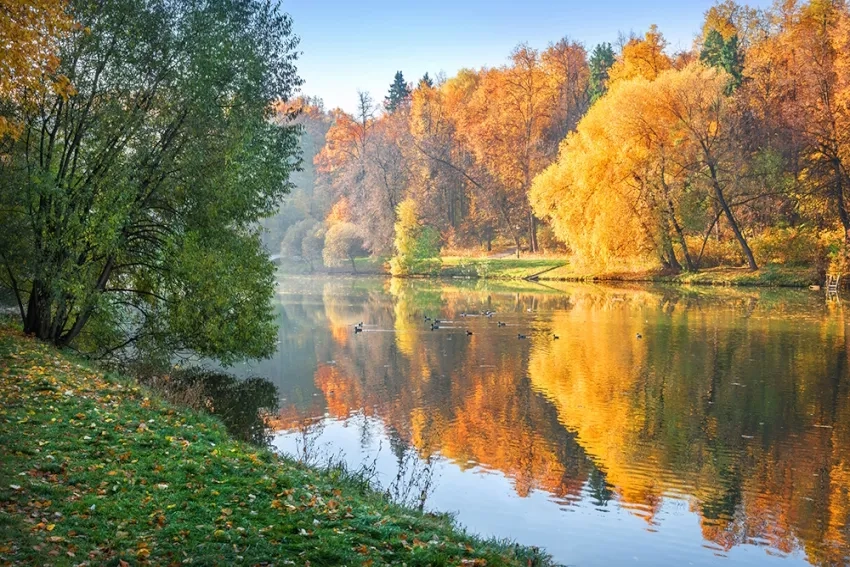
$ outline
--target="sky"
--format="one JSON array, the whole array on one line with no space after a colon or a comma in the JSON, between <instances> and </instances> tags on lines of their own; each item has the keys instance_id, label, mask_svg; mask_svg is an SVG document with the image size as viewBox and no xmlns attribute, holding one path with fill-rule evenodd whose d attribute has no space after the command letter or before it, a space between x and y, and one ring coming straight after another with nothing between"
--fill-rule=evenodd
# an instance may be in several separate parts
<instances>
[{"instance_id":1,"label":"sky","mask_svg":"<svg viewBox=\"0 0 850 567\"><path fill-rule=\"evenodd\" d=\"M338 107L349 112L354 112L358 89L369 92L377 103L382 101L397 70L401 70L407 82L415 82L427 71L432 77L441 71L449 78L462 68L494 67L504 64L513 48L522 41L541 49L565 36L583 43L589 50L602 41L616 43L618 32L642 34L652 24L657 24L668 41L671 52L689 48L701 25L704 13L715 2L711 0L329 0L281 0L282 8L292 16L295 32L301 39L299 50L303 52L297 65L304 82L301 93L322 98L327 109ZM749 5L767 7L771 0L749 0Z\"/></svg>"}]
</instances>

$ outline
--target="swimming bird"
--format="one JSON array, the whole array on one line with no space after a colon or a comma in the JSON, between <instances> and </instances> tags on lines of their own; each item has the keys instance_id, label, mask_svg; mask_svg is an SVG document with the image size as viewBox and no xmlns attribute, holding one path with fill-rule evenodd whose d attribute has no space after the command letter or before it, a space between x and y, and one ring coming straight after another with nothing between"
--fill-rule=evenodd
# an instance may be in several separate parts
<instances>
[{"instance_id":1,"label":"swimming bird","mask_svg":"<svg viewBox=\"0 0 850 567\"><path fill-rule=\"evenodd\" d=\"M558 340L559 338L559 336L555 334L553 334L553 340Z\"/></svg>"},{"instance_id":2,"label":"swimming bird","mask_svg":"<svg viewBox=\"0 0 850 567\"><path fill-rule=\"evenodd\" d=\"M506 323L499 321L498 320L497 325L498 327L502 327L506 326Z\"/></svg>"},{"instance_id":3,"label":"swimming bird","mask_svg":"<svg viewBox=\"0 0 850 567\"><path fill-rule=\"evenodd\" d=\"M355 326L354 328L354 332L357 333L361 333L363 331L362 327Z\"/></svg>"},{"instance_id":4,"label":"swimming bird","mask_svg":"<svg viewBox=\"0 0 850 567\"><path fill-rule=\"evenodd\" d=\"M642 339L642 337L641 333L637 333L636 336L637 339Z\"/></svg>"},{"instance_id":5,"label":"swimming bird","mask_svg":"<svg viewBox=\"0 0 850 567\"><path fill-rule=\"evenodd\" d=\"M439 325L435 324L432 324L431 326L431 330L437 330L439 329Z\"/></svg>"},{"instance_id":6,"label":"swimming bird","mask_svg":"<svg viewBox=\"0 0 850 567\"><path fill-rule=\"evenodd\" d=\"M519 334L517 335L518 339L526 339L527 337L527 335Z\"/></svg>"},{"instance_id":7,"label":"swimming bird","mask_svg":"<svg viewBox=\"0 0 850 567\"><path fill-rule=\"evenodd\" d=\"M473 335L473 331L469 330L466 330L466 334L467 336L471 336Z\"/></svg>"}]
</instances>

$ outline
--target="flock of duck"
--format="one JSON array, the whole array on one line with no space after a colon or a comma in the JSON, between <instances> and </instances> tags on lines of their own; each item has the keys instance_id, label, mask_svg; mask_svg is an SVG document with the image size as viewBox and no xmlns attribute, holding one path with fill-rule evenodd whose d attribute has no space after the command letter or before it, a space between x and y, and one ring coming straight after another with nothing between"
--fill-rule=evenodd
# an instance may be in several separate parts
<instances>
[{"instance_id":1,"label":"flock of duck","mask_svg":"<svg viewBox=\"0 0 850 567\"><path fill-rule=\"evenodd\" d=\"M451 321L442 320L425 315L423 315L424 322L429 325L431 331L439 330L441 328L441 324L449 323ZM473 314L461 313L459 317L464 318L470 316L483 316L491 319L496 313L489 310L479 314ZM364 324L362 321L354 325L354 333L362 333ZM517 333L517 339L522 340L527 339L529 335L520 333ZM508 324L502 321L497 321L497 327L506 327ZM464 333L468 336L472 336L474 334L472 330L466 329ZM557 340L561 337L555 334L551 335L553 340Z\"/></svg>"}]
</instances>

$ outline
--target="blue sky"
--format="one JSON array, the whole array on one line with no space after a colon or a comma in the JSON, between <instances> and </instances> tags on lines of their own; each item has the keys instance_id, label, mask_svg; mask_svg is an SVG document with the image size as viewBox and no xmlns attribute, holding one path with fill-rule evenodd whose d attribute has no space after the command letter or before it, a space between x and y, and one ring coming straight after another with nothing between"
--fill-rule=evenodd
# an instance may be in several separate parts
<instances>
[{"instance_id":1,"label":"blue sky","mask_svg":"<svg viewBox=\"0 0 850 567\"><path fill-rule=\"evenodd\" d=\"M305 82L303 93L323 98L327 108L340 107L350 112L354 110L357 89L368 91L376 101L382 101L397 69L402 70L409 83L428 71L433 76L442 70L449 77L462 67L498 66L504 63L513 47L522 41L540 49L566 35L585 44L588 50L601 41L615 42L619 31L643 33L652 23L657 24L669 42L671 51L689 48L707 10L714 0L395 0L281 0L283 8L293 16L295 33L301 37L299 71ZM750 0L750 5L767 6L771 0Z\"/></svg>"}]
</instances>

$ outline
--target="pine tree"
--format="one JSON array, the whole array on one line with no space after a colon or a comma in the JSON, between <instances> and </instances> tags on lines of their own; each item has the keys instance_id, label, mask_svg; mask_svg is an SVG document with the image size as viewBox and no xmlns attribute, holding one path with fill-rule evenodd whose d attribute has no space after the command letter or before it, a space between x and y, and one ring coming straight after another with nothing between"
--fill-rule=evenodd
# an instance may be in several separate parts
<instances>
[{"instance_id":1,"label":"pine tree","mask_svg":"<svg viewBox=\"0 0 850 567\"><path fill-rule=\"evenodd\" d=\"M428 72L426 72L420 80L419 83L419 87L422 88L423 86L429 88L433 88L434 84L433 80L430 77Z\"/></svg>"},{"instance_id":2,"label":"pine tree","mask_svg":"<svg viewBox=\"0 0 850 567\"><path fill-rule=\"evenodd\" d=\"M384 107L389 113L393 113L410 95L410 89L405 81L401 71L397 71L395 75L393 83L390 86L389 92L384 102Z\"/></svg>"},{"instance_id":3,"label":"pine tree","mask_svg":"<svg viewBox=\"0 0 850 567\"><path fill-rule=\"evenodd\" d=\"M727 41L716 29L712 29L706 36L700 56L700 60L705 64L725 70L731 77L727 90L730 94L741 84L743 64L738 47L738 39L737 34L733 34Z\"/></svg>"},{"instance_id":4,"label":"pine tree","mask_svg":"<svg viewBox=\"0 0 850 567\"><path fill-rule=\"evenodd\" d=\"M607 87L608 73L615 60L614 52L610 43L601 43L594 48L589 61L590 70L589 91L589 97L592 104L599 98L607 91Z\"/></svg>"}]
</instances>

